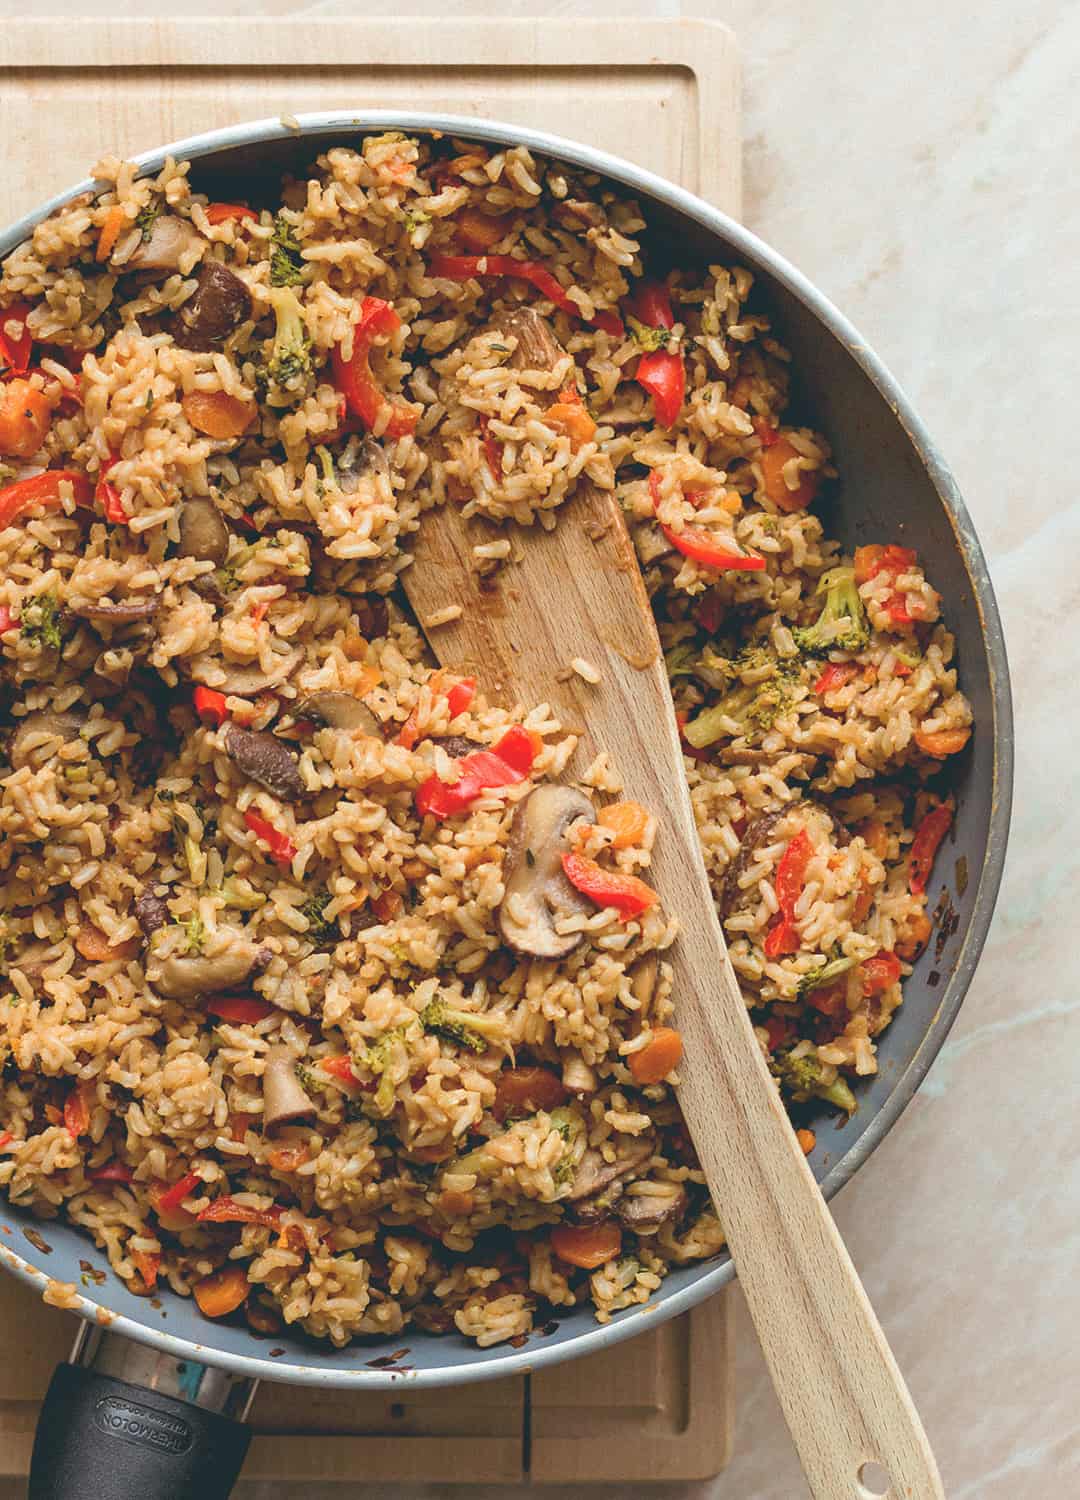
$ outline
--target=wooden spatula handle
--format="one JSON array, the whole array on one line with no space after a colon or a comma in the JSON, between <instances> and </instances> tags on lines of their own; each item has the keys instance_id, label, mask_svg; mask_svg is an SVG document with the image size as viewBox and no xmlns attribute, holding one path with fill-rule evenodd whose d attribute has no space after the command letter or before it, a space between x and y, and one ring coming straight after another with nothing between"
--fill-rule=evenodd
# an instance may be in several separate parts
<instances>
[{"instance_id":1,"label":"wooden spatula handle","mask_svg":"<svg viewBox=\"0 0 1080 1500\"><path fill-rule=\"evenodd\" d=\"M731 1250L772 1378L813 1495L819 1500L863 1500L882 1494L890 1500L933 1500L944 1495L932 1451L896 1362L794 1134L758 1044L723 941L687 802L669 796L652 872L669 910L678 914L681 932L672 951L677 1018L685 1040L680 1101ZM678 751L677 729L670 711L663 726L654 719L639 730L652 741L649 763L657 768ZM878 1464L891 1479L887 1490L872 1487L866 1464ZM642 764L634 788L641 794L648 771ZM625 734L621 757L628 760Z\"/></svg>"}]
</instances>

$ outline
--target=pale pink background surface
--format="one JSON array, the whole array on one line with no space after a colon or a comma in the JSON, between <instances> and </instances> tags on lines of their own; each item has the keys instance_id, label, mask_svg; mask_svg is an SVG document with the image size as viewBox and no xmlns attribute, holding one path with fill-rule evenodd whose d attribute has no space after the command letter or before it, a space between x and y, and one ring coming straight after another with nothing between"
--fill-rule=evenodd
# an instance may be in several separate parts
<instances>
[{"instance_id":1,"label":"pale pink background surface","mask_svg":"<svg viewBox=\"0 0 1080 1500\"><path fill-rule=\"evenodd\" d=\"M1075 804L1080 668L1080 500L1076 489L1080 207L1074 165L1080 157L1080 7L1063 0L972 6L957 0L816 0L763 0L682 6L675 0L623 0L620 5L554 0L470 0L468 12L568 17L709 14L738 31L745 63L745 219L831 295L876 347L915 400L954 468L990 557L1009 636L1017 714L1017 799L1011 855L994 930L961 1020L921 1094L866 1169L835 1203L835 1212L924 1417L952 1500L1039 1500L1080 1496L1080 1187L1077 1113L1080 1043L1080 821ZM708 1485L593 1490L598 1500L792 1500L806 1492L741 1307L737 1449L729 1471ZM345 0L183 0L127 0L125 15L357 15L365 8ZM372 1495L360 1477L331 1490L265 1485L242 1487L243 1499L326 1500ZM0 15L97 15L93 0L0 1ZM446 0L401 0L396 12L446 15ZM461 1494L449 1485L396 1491L398 1500ZM525 1491L490 1488L485 1496L506 1500ZM550 1500L570 1500L570 1490L546 1490Z\"/></svg>"}]
</instances>

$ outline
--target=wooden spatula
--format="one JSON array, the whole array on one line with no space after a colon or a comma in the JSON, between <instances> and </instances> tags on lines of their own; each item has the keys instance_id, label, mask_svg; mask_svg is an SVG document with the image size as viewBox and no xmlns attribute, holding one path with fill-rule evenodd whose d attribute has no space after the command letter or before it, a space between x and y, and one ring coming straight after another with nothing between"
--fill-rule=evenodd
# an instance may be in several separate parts
<instances>
[{"instance_id":1,"label":"wooden spatula","mask_svg":"<svg viewBox=\"0 0 1080 1500\"><path fill-rule=\"evenodd\" d=\"M609 750L627 794L655 812L660 824L650 873L668 912L679 918L680 935L668 956L675 970L676 1021L685 1039L679 1096L809 1486L817 1500L931 1500L944 1495L933 1454L894 1358L804 1157L754 1036L713 904L684 776L682 753L660 646L631 540L615 499L584 482L560 509L555 530L512 528L512 561L488 580L477 577L472 547L505 532L447 506L425 515L404 586L421 625L451 603L463 606L459 619L430 631L429 641L441 664L474 675L491 695L528 706L546 701L585 742L574 764L583 767L597 748ZM527 352L519 345L518 362L535 368L544 333L538 322L526 329ZM577 657L594 665L602 679L594 686L564 668Z\"/></svg>"}]
</instances>

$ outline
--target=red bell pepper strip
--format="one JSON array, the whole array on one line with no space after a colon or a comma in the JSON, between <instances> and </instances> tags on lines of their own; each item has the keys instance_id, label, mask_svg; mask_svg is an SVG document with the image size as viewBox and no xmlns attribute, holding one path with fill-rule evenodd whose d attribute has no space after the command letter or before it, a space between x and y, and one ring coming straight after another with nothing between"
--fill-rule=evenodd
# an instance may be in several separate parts
<instances>
[{"instance_id":1,"label":"red bell pepper strip","mask_svg":"<svg viewBox=\"0 0 1080 1500\"><path fill-rule=\"evenodd\" d=\"M130 1256L148 1292L153 1290L157 1282L161 1261L161 1253L132 1250Z\"/></svg>"},{"instance_id":2,"label":"red bell pepper strip","mask_svg":"<svg viewBox=\"0 0 1080 1500\"><path fill-rule=\"evenodd\" d=\"M254 1024L265 1019L274 1013L274 1007L260 999L242 996L217 996L209 999L206 1004L207 1012L223 1020L240 1024Z\"/></svg>"},{"instance_id":3,"label":"red bell pepper strip","mask_svg":"<svg viewBox=\"0 0 1080 1500\"><path fill-rule=\"evenodd\" d=\"M900 979L901 967L899 958L892 952L883 950L861 964L860 971L863 993L867 996L876 995L886 990Z\"/></svg>"},{"instance_id":4,"label":"red bell pepper strip","mask_svg":"<svg viewBox=\"0 0 1080 1500\"><path fill-rule=\"evenodd\" d=\"M230 1195L223 1195L218 1197L196 1216L199 1223L253 1223L273 1228L277 1227L283 1211L282 1207L276 1205L266 1210L256 1209L250 1206L237 1203Z\"/></svg>"},{"instance_id":5,"label":"red bell pepper strip","mask_svg":"<svg viewBox=\"0 0 1080 1500\"><path fill-rule=\"evenodd\" d=\"M760 571L766 568L765 559L759 555L736 552L720 544L714 533L699 528L685 527L679 532L661 522L661 528L666 538L680 553L701 564L719 570ZM654 469L650 473L649 486L655 512L661 504L659 471Z\"/></svg>"},{"instance_id":6,"label":"red bell pepper strip","mask_svg":"<svg viewBox=\"0 0 1080 1500\"><path fill-rule=\"evenodd\" d=\"M775 889L780 912L765 937L764 950L767 957L773 958L798 951L800 940L795 921L795 907L804 887L806 870L814 852L813 846L805 829L801 829L790 841L777 867Z\"/></svg>"},{"instance_id":7,"label":"red bell pepper strip","mask_svg":"<svg viewBox=\"0 0 1080 1500\"><path fill-rule=\"evenodd\" d=\"M12 524L22 513L34 505L40 505L47 509L61 508L60 486L64 481L70 484L76 505L87 507L92 503L93 487L87 476L74 470L49 469L29 478L19 481L0 490L0 529Z\"/></svg>"},{"instance_id":8,"label":"red bell pepper strip","mask_svg":"<svg viewBox=\"0 0 1080 1500\"><path fill-rule=\"evenodd\" d=\"M254 221L259 220L256 212L246 205L235 203L214 202L207 205L205 211L208 222L212 225L218 225L224 222L235 219L250 219Z\"/></svg>"},{"instance_id":9,"label":"red bell pepper strip","mask_svg":"<svg viewBox=\"0 0 1080 1500\"><path fill-rule=\"evenodd\" d=\"M658 898L656 891L639 878L604 869L595 861L574 852L567 852L561 856L564 872L571 884L599 906L616 908L624 920L642 913L654 904Z\"/></svg>"},{"instance_id":10,"label":"red bell pepper strip","mask_svg":"<svg viewBox=\"0 0 1080 1500\"><path fill-rule=\"evenodd\" d=\"M933 809L925 816L915 833L910 852L910 889L913 894L920 894L925 891L939 847L953 820L953 807L944 802Z\"/></svg>"},{"instance_id":11,"label":"red bell pepper strip","mask_svg":"<svg viewBox=\"0 0 1080 1500\"><path fill-rule=\"evenodd\" d=\"M258 838L267 844L272 859L277 863L286 867L290 865L297 852L297 847L285 833L274 828L270 822L252 810L244 812L244 819L247 826Z\"/></svg>"},{"instance_id":12,"label":"red bell pepper strip","mask_svg":"<svg viewBox=\"0 0 1080 1500\"><path fill-rule=\"evenodd\" d=\"M791 1022L784 1018L770 1016L765 1025L770 1052L775 1051L793 1039L794 1035L794 1028Z\"/></svg>"},{"instance_id":13,"label":"red bell pepper strip","mask_svg":"<svg viewBox=\"0 0 1080 1500\"><path fill-rule=\"evenodd\" d=\"M347 1054L342 1054L338 1056L322 1059L319 1065L322 1070L339 1081L354 1086L360 1082L353 1068L351 1056Z\"/></svg>"},{"instance_id":14,"label":"red bell pepper strip","mask_svg":"<svg viewBox=\"0 0 1080 1500\"><path fill-rule=\"evenodd\" d=\"M95 491L95 499L102 507L106 519L112 524L125 524L131 519L123 506L119 490L107 480L107 476L121 460L118 454L110 457L109 461L101 467Z\"/></svg>"},{"instance_id":15,"label":"red bell pepper strip","mask_svg":"<svg viewBox=\"0 0 1080 1500\"><path fill-rule=\"evenodd\" d=\"M857 669L855 663L829 663L814 684L813 689L814 694L820 696L833 691L847 684L856 675Z\"/></svg>"},{"instance_id":16,"label":"red bell pepper strip","mask_svg":"<svg viewBox=\"0 0 1080 1500\"><path fill-rule=\"evenodd\" d=\"M414 432L420 412L403 402L391 400L376 383L370 369L369 356L374 339L379 335L393 333L400 325L400 318L389 302L375 297L365 297L361 304L360 315L353 328L353 352L348 362L342 357L339 347L335 347L331 355L335 386L344 396L348 410L370 430L386 415L383 431L387 437L398 438Z\"/></svg>"},{"instance_id":17,"label":"red bell pepper strip","mask_svg":"<svg viewBox=\"0 0 1080 1500\"><path fill-rule=\"evenodd\" d=\"M468 677L453 685L447 694L448 707L451 719L455 718L468 709L475 695L477 681L475 677Z\"/></svg>"},{"instance_id":18,"label":"red bell pepper strip","mask_svg":"<svg viewBox=\"0 0 1080 1500\"><path fill-rule=\"evenodd\" d=\"M539 261L515 258L510 255L457 255L433 254L428 267L430 276L459 281L474 279L509 277L525 281L568 315L586 321L580 307L570 297L552 272ZM622 336L623 322L615 310L599 310L591 321L604 331L615 336Z\"/></svg>"},{"instance_id":19,"label":"red bell pepper strip","mask_svg":"<svg viewBox=\"0 0 1080 1500\"><path fill-rule=\"evenodd\" d=\"M0 311L0 358L9 370L19 375L25 374L29 367L31 359L33 340L26 324L27 317L31 310L30 305L24 302L17 302ZM7 325L14 322L21 323L21 332L14 338L7 333Z\"/></svg>"},{"instance_id":20,"label":"red bell pepper strip","mask_svg":"<svg viewBox=\"0 0 1080 1500\"><path fill-rule=\"evenodd\" d=\"M89 1131L91 1110L90 1101L92 1086L86 1081L80 1081L74 1085L66 1099L63 1108L63 1123L70 1134L75 1140Z\"/></svg>"},{"instance_id":21,"label":"red bell pepper strip","mask_svg":"<svg viewBox=\"0 0 1080 1500\"><path fill-rule=\"evenodd\" d=\"M482 415L478 419L478 424L482 435L481 442L488 469L493 479L498 480L502 474L502 462L503 444L490 432L489 419Z\"/></svg>"},{"instance_id":22,"label":"red bell pepper strip","mask_svg":"<svg viewBox=\"0 0 1080 1500\"><path fill-rule=\"evenodd\" d=\"M0 1135L0 1150L4 1150L16 1139L11 1131L5 1130Z\"/></svg>"},{"instance_id":23,"label":"red bell pepper strip","mask_svg":"<svg viewBox=\"0 0 1080 1500\"><path fill-rule=\"evenodd\" d=\"M5 606L0 606L0 636L13 629L18 628L18 620L12 613L9 607Z\"/></svg>"},{"instance_id":24,"label":"red bell pepper strip","mask_svg":"<svg viewBox=\"0 0 1080 1500\"><path fill-rule=\"evenodd\" d=\"M421 816L431 815L441 820L466 810L485 790L515 784L525 779L530 773L538 749L532 736L523 726L516 725L508 729L493 749L474 752L456 761L460 773L458 781L452 784L441 781L437 774L432 774L418 789L415 795L415 805Z\"/></svg>"},{"instance_id":25,"label":"red bell pepper strip","mask_svg":"<svg viewBox=\"0 0 1080 1500\"><path fill-rule=\"evenodd\" d=\"M202 1180L196 1173L190 1172L164 1191L154 1195L154 1206L158 1214L169 1213L179 1209L184 1200L203 1185Z\"/></svg>"},{"instance_id":26,"label":"red bell pepper strip","mask_svg":"<svg viewBox=\"0 0 1080 1500\"><path fill-rule=\"evenodd\" d=\"M897 577L911 569L917 562L916 551L893 544L882 545L872 544L856 549L854 560L856 583L861 584L883 574L894 583ZM913 618L907 608L904 594L895 589L883 607L893 624L902 625L913 623Z\"/></svg>"},{"instance_id":27,"label":"red bell pepper strip","mask_svg":"<svg viewBox=\"0 0 1080 1500\"><path fill-rule=\"evenodd\" d=\"M133 1181L133 1172L131 1167L118 1160L113 1160L102 1167L91 1170L88 1175L92 1182L110 1182L129 1183Z\"/></svg>"},{"instance_id":28,"label":"red bell pepper strip","mask_svg":"<svg viewBox=\"0 0 1080 1500\"><path fill-rule=\"evenodd\" d=\"M659 349L644 353L639 360L634 379L652 396L656 420L666 427L671 427L677 419L685 396L686 382L685 362L681 353ZM670 330L675 322L668 291L662 283L644 282L636 289L630 309L634 318L650 330Z\"/></svg>"},{"instance_id":29,"label":"red bell pepper strip","mask_svg":"<svg viewBox=\"0 0 1080 1500\"><path fill-rule=\"evenodd\" d=\"M200 717L212 719L218 727L228 718L226 694L201 686L196 686L193 697L195 710Z\"/></svg>"}]
</instances>

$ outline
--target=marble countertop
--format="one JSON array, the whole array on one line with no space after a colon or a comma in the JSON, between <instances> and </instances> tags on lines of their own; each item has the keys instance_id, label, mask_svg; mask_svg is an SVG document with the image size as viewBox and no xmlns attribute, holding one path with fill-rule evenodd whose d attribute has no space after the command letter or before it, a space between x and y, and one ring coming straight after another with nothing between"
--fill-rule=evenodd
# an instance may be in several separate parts
<instances>
[{"instance_id":1,"label":"marble countertop","mask_svg":"<svg viewBox=\"0 0 1080 1500\"><path fill-rule=\"evenodd\" d=\"M1080 503L1072 492L1076 421L1071 409L1080 295L1080 204L1072 169L1080 149L1080 7L1056 0L974 8L957 0L817 0L746 0L682 6L675 0L499 0L499 13L552 16L709 14L735 27L745 64L746 222L799 266L852 318L905 386L953 467L988 555L1007 629L1017 716L1016 800L1009 861L993 930L960 1020L921 1092L865 1170L834 1202L835 1213L924 1418L952 1500L1031 1500L1080 1494L1080 1158L1074 1133L1080 1030L1079 968L1068 940L1080 902L1072 738L1080 729L1072 685L1080 680L1080 638L1058 624L1080 614ZM743 1310L739 1307L737 1449L727 1473L708 1484L640 1489L641 1500L792 1500L806 1491ZM184 0L183 13L357 13L356 0ZM89 14L95 0L0 0L0 14ZM291 1486L241 1486L242 1500L292 1500ZM176 14L167 0L133 0L127 13ZM403 13L447 13L443 0L401 0ZM450 1485L397 1491L400 1500L458 1494ZM303 1500L373 1493L351 1484ZM481 14L494 0L471 0L461 9ZM525 1492L490 1489L501 1500Z\"/></svg>"}]
</instances>

